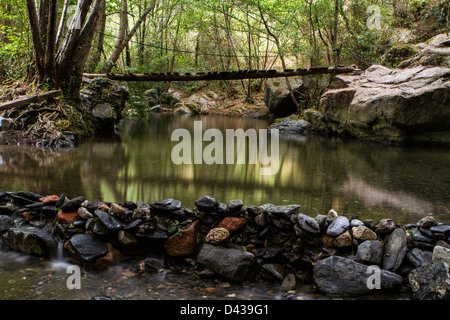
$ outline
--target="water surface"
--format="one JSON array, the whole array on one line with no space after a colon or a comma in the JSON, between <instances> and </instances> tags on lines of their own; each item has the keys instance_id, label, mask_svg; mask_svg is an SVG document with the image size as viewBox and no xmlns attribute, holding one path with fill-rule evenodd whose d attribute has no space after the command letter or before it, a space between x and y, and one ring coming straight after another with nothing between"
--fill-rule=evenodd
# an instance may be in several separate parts
<instances>
[{"instance_id":1,"label":"water surface","mask_svg":"<svg viewBox=\"0 0 450 320\"><path fill-rule=\"evenodd\" d=\"M104 201L138 201L151 202L168 198L181 200L184 206L192 208L196 200L203 195L209 195L225 203L233 199L242 199L246 205L279 204L300 204L304 213L314 216L318 213L324 214L333 208L339 213L348 216L358 215L360 219L379 219L388 217L394 219L396 223L414 223L424 216L432 214L441 222L450 222L450 169L450 150L446 148L428 147L402 147L343 140L339 138L288 136L281 136L279 145L280 165L278 172L272 176L262 176L259 164L236 165L172 164L171 151L178 142L171 141L171 134L175 129L185 128L193 132L194 121L202 121L203 131L209 128L226 129L265 129L269 123L263 120L207 116L178 116L166 114L155 114L148 121L130 122L120 127L119 135L93 138L73 150L59 151L0 146L0 191L13 191L30 190L44 195L65 193L69 198L83 195L90 199L100 199ZM211 142L204 142L204 148Z\"/></svg>"}]
</instances>

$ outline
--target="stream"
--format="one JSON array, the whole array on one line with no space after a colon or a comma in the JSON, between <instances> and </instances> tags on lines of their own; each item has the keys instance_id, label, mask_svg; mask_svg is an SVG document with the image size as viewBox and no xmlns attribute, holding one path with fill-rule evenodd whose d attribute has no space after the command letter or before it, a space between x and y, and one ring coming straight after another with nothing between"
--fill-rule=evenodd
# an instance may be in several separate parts
<instances>
[{"instance_id":1,"label":"stream","mask_svg":"<svg viewBox=\"0 0 450 320\"><path fill-rule=\"evenodd\" d=\"M196 199L208 194L225 203L233 199L241 199L246 204L300 204L302 213L310 215L326 214L331 208L348 217L357 216L360 220L390 218L400 224L416 223L420 218L432 214L439 222L450 223L450 169L450 150L445 148L393 146L328 137L279 136L279 168L275 175L260 175L260 164L173 164L170 155L177 142L171 141L171 134L177 129L184 128L193 133L195 121L201 121L203 129L215 128L223 132L227 129L266 129L269 123L264 120L209 116L184 116L169 114L153 114L147 121L129 121L120 125L116 135L96 136L72 150L56 150L7 146L0 146L0 191L31 191L44 195L64 193L70 198L82 195L91 200L114 201L142 201L147 203L168 198L181 200L185 208L194 208ZM0 242L0 299L61 299L65 300L103 298L145 300L166 299L170 300L191 299L313 299L324 298L310 285L301 286L296 292L287 293L280 291L280 284L263 282L237 284L226 282L218 283L212 278L201 279L187 271L179 273L167 267L143 277L129 268L132 262L126 261L105 271L82 270L82 290L68 290L66 283L68 276L66 270L71 261L61 253L49 260L27 256L13 252Z\"/></svg>"}]
</instances>

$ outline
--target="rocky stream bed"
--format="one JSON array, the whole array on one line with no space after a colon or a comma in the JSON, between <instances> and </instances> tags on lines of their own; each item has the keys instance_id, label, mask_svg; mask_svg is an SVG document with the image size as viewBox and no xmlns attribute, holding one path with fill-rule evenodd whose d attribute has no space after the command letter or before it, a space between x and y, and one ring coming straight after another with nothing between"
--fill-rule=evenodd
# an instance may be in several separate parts
<instances>
[{"instance_id":1,"label":"rocky stream bed","mask_svg":"<svg viewBox=\"0 0 450 320\"><path fill-rule=\"evenodd\" d=\"M278 288L287 295L300 291L307 287L315 287L322 295L334 298L368 296L385 293L422 300L443 300L449 298L450 226L438 222L431 216L426 216L416 223L400 226L388 218L378 221L364 220L339 214L333 209L313 217L303 214L300 205L283 205L267 204L260 206L245 205L241 200L231 200L226 204L208 196L199 197L194 208L186 208L179 200L167 199L150 203L139 202L118 202L112 203L86 199L82 196L69 199L66 195L41 195L26 191L0 193L0 233L3 244L16 251L46 259L57 256L58 249L72 257L74 263L86 270L102 270L113 268L146 278L166 270L192 277L190 286L204 293L215 293L226 298L228 287L262 281ZM127 270L120 269L124 261L130 262Z\"/></svg>"}]
</instances>

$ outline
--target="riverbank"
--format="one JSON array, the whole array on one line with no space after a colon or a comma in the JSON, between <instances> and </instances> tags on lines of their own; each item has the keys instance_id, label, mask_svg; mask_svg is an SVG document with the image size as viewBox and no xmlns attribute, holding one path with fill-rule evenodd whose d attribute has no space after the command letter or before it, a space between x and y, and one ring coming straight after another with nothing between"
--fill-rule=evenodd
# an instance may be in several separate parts
<instances>
[{"instance_id":1,"label":"riverbank","mask_svg":"<svg viewBox=\"0 0 450 320\"><path fill-rule=\"evenodd\" d=\"M438 222L429 215L416 223L400 226L388 218L377 221L347 217L332 210L311 217L303 214L301 205L277 205L247 206L240 200L231 200L226 204L208 196L199 197L193 208L186 208L179 200L167 199L150 203L136 202L122 202L112 203L86 199L82 196L70 199L63 195L44 196L30 192L2 192L0 196L0 230L2 241L14 250L47 258L55 255L59 242L76 264L88 269L102 269L113 266L132 257L136 261L134 273L151 274L165 268L181 272L189 270L201 278L206 276L221 282L241 283L263 279L279 285L284 292L293 294L305 285L313 285L322 293L330 297L345 297L370 295L385 292L408 292L414 299L448 299L448 270L450 226ZM155 254L164 257L162 266L148 256ZM213 286L211 291L220 290ZM435 281L427 281L431 276ZM377 275L380 281L377 288Z\"/></svg>"}]
</instances>

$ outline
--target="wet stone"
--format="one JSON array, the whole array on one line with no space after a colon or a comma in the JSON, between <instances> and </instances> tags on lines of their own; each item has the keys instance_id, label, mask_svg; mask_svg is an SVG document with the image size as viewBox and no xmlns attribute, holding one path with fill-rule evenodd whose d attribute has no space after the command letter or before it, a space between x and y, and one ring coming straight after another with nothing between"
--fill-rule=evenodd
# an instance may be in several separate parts
<instances>
[{"instance_id":1,"label":"wet stone","mask_svg":"<svg viewBox=\"0 0 450 320\"><path fill-rule=\"evenodd\" d=\"M108 248L106 244L101 240L96 237L92 234L88 234L77 234L71 237L69 241L70 246L74 249L76 256L85 262L92 262L104 256L108 253Z\"/></svg>"},{"instance_id":2,"label":"wet stone","mask_svg":"<svg viewBox=\"0 0 450 320\"><path fill-rule=\"evenodd\" d=\"M61 210L66 213L71 212L77 211L78 209L85 200L86 200L84 196L80 196L80 197L73 198L75 199L65 201L63 205L61 206Z\"/></svg>"},{"instance_id":3,"label":"wet stone","mask_svg":"<svg viewBox=\"0 0 450 320\"><path fill-rule=\"evenodd\" d=\"M181 209L182 205L181 201L173 199L165 199L160 201L154 202L150 204L151 209L158 213L162 212L163 213L174 211Z\"/></svg>"},{"instance_id":4,"label":"wet stone","mask_svg":"<svg viewBox=\"0 0 450 320\"><path fill-rule=\"evenodd\" d=\"M217 208L218 204L217 200L216 199L209 196L202 196L202 197L198 199L195 203L195 204L199 210L206 211L206 212L213 211Z\"/></svg>"},{"instance_id":5,"label":"wet stone","mask_svg":"<svg viewBox=\"0 0 450 320\"><path fill-rule=\"evenodd\" d=\"M126 225L124 228L125 231L134 231L138 229L139 225L143 223L144 222L140 219L136 219Z\"/></svg>"},{"instance_id":6,"label":"wet stone","mask_svg":"<svg viewBox=\"0 0 450 320\"><path fill-rule=\"evenodd\" d=\"M430 230L434 235L442 237L442 240L445 240L446 237L450 236L450 226L448 225L437 225L439 226L434 226L430 228Z\"/></svg>"},{"instance_id":7,"label":"wet stone","mask_svg":"<svg viewBox=\"0 0 450 320\"><path fill-rule=\"evenodd\" d=\"M116 219L112 216L106 212L100 210L96 210L94 213L99 219L104 226L105 226L107 230L112 231L117 231L122 229L123 227L121 223Z\"/></svg>"}]
</instances>

